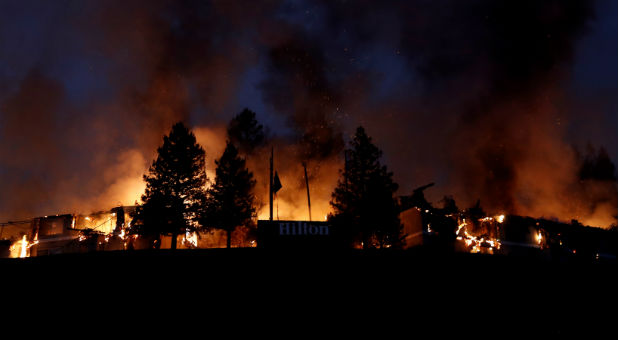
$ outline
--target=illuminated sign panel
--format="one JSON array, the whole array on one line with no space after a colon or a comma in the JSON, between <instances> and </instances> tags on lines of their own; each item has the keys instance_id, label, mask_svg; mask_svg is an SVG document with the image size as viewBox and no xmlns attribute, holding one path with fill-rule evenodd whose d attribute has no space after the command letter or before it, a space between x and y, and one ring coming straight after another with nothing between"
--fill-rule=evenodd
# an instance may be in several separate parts
<instances>
[{"instance_id":1,"label":"illuminated sign panel","mask_svg":"<svg viewBox=\"0 0 618 340\"><path fill-rule=\"evenodd\" d=\"M332 247L334 243L334 235L332 226L327 222L301 221L280 221L260 220L258 223L258 247L263 248L295 248L299 247L308 248Z\"/></svg>"}]
</instances>

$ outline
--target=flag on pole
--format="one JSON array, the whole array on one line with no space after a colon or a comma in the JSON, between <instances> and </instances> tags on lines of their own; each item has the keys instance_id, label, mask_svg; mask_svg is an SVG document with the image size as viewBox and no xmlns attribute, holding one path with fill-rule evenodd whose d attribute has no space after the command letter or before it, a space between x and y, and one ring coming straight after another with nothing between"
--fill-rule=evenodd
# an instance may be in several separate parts
<instances>
[{"instance_id":1,"label":"flag on pole","mask_svg":"<svg viewBox=\"0 0 618 340\"><path fill-rule=\"evenodd\" d=\"M272 189L273 193L277 193L282 187L282 185L279 178L278 174L275 170L275 173L273 181L273 185Z\"/></svg>"}]
</instances>

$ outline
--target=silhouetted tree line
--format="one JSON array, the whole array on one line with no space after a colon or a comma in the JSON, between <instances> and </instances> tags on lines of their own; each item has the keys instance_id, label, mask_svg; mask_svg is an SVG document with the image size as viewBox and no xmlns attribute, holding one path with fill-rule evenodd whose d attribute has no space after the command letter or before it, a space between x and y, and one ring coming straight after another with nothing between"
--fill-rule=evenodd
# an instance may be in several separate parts
<instances>
[{"instance_id":1,"label":"silhouetted tree line","mask_svg":"<svg viewBox=\"0 0 618 340\"><path fill-rule=\"evenodd\" d=\"M264 128L256 119L255 113L245 108L228 123L226 147L220 158L216 160L216 175L208 189L205 168L205 153L192 132L182 123L175 124L158 149L158 154L144 177L146 189L142 199L143 204L138 206L133 217L131 232L154 239L154 246L160 246L160 235L172 235L172 248L176 248L177 236L187 233L215 229L225 230L227 237L227 248L231 247L232 234L238 227L255 228L256 200L253 192L256 184L253 174L247 167L246 158L254 155L256 150L268 143ZM421 211L423 227L431 230L437 243L450 248L454 242L457 220L456 216L466 217L472 230L483 227L477 222L486 215L479 202L461 212L452 196L446 196L441 200L442 208L434 208L425 198L422 192L434 183L415 189L412 195L395 197L398 186L393 180L393 175L381 161L382 152L374 143L363 127L358 127L344 154L344 167L340 171L340 178L331 196L332 213L328 216L329 222L339 231L337 235L344 247L380 248L401 247L404 237L398 213L413 206ZM597 150L589 146L585 155L578 154L580 186L584 187L590 181L607 183L607 202L616 197L616 168L603 147Z\"/></svg>"},{"instance_id":2,"label":"silhouetted tree line","mask_svg":"<svg viewBox=\"0 0 618 340\"><path fill-rule=\"evenodd\" d=\"M597 151L593 146L588 145L586 155L577 154L580 162L579 177L582 180L616 181L616 168L604 147L600 147Z\"/></svg>"},{"instance_id":3,"label":"silhouetted tree line","mask_svg":"<svg viewBox=\"0 0 618 340\"><path fill-rule=\"evenodd\" d=\"M613 208L613 216L618 220L618 187L616 169L605 148L601 147L597 150L592 145L588 145L585 154L576 153L579 164L579 181L576 188L579 195L583 197L588 204L587 209L592 214L598 206L608 206Z\"/></svg>"},{"instance_id":4,"label":"silhouetted tree line","mask_svg":"<svg viewBox=\"0 0 618 340\"><path fill-rule=\"evenodd\" d=\"M205 168L205 152L197 142L194 134L181 122L174 125L168 135L164 136L162 146L158 148L157 158L153 162L144 178L146 185L141 204L136 208L130 232L151 238L155 247L160 246L160 235L171 235L173 249L177 248L177 237L182 234L215 228L224 230L227 235L227 248L231 247L232 232L240 226L253 227L256 214L254 190L256 182L251 171L246 167L246 157L252 156L257 148L264 146L267 142L263 126L257 122L254 112L245 109L230 121L227 130L227 140L225 150L216 163L216 176L208 189ZM332 195L333 214L329 215L331 223L342 230L342 242L349 246L360 243L363 248L377 247L381 248L401 246L402 226L399 220L400 207L395 195L398 185L392 180L392 174L380 161L382 151L375 146L363 128L359 127L346 152L345 168L341 172L341 179Z\"/></svg>"},{"instance_id":5,"label":"silhouetted tree line","mask_svg":"<svg viewBox=\"0 0 618 340\"><path fill-rule=\"evenodd\" d=\"M255 119L255 113L246 109L230 121L228 129L228 138L223 155L217 161L216 177L210 188L206 189L207 181L205 169L205 152L197 142L194 134L181 122L174 125L169 135L164 137L163 145L158 148L158 155L145 176L146 190L141 199L144 204L137 206L130 232L154 238L154 245L160 245L160 235L171 235L171 249L177 249L177 235L213 228L224 229L227 234L227 247L231 247L231 233L238 227L250 224L255 214L253 189L255 184L252 173L246 168L245 159L240 156L238 148L249 154L265 140L262 127Z\"/></svg>"}]
</instances>

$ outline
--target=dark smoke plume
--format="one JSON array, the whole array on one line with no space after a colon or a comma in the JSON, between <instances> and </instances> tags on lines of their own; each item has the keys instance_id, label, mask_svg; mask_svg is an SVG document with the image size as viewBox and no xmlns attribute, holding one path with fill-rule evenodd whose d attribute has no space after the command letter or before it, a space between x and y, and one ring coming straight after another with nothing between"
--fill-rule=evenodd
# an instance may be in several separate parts
<instances>
[{"instance_id":1,"label":"dark smoke plume","mask_svg":"<svg viewBox=\"0 0 618 340\"><path fill-rule=\"evenodd\" d=\"M567 219L576 218L600 225L612 224L617 206L611 198L588 207L596 192L611 192L612 181L580 186L579 170L581 163L566 133L573 118L564 108L575 48L593 20L596 1L517 1L369 1L181 1L6 1L0 4L0 108L1 112L0 181L5 189L0 204L0 220L58 212L108 208L118 203L131 204L142 193L141 177L170 126L180 119L193 126L207 152L208 172L225 144L225 125L245 107L256 111L259 122L271 130L283 185L280 199L293 211L303 211L301 161L308 161L313 203L325 213L342 161L341 151L352 130L362 124L381 149L404 195L420 185L435 181L435 198L451 193L461 207L470 206L480 198L488 212L506 212ZM264 147L248 164L255 169L258 189L264 191L269 149ZM259 94L248 99L238 96L247 87Z\"/></svg>"},{"instance_id":2,"label":"dark smoke plume","mask_svg":"<svg viewBox=\"0 0 618 340\"><path fill-rule=\"evenodd\" d=\"M268 76L261 85L265 100L270 103L277 112L286 116L297 137L296 142L302 146L302 159L323 159L339 153L343 146L343 140L340 128L334 120L342 97L335 89L337 84L331 84L327 76L330 70L319 47L316 42L298 37L303 34L299 32L289 40L272 47L269 51Z\"/></svg>"}]
</instances>

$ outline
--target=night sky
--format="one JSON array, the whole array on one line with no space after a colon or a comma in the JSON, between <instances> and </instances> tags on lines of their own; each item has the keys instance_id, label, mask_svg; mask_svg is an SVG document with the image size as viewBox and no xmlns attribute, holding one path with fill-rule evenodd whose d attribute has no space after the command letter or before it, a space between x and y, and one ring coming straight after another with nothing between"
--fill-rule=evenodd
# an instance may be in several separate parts
<instances>
[{"instance_id":1,"label":"night sky","mask_svg":"<svg viewBox=\"0 0 618 340\"><path fill-rule=\"evenodd\" d=\"M618 161L618 2L614 0L586 1L317 1L18 1L0 0L0 221L58 213L108 209L118 204L133 204L143 191L142 176L171 125L181 119L191 126L206 150L210 173L226 136L222 134L229 119L246 107L256 112L278 149L281 168L308 159L312 165L316 206L325 212L342 162L343 149L357 125L362 124L384 152L383 161L393 173L402 194L410 194L415 187L436 181L428 197L435 203L444 195L453 195L463 208L481 198L488 210L566 219L577 218L603 227L611 224L618 200L603 184L577 185L578 155L588 148L606 148L613 162ZM264 165L254 161L258 182ZM283 177L284 189L296 188ZM296 195L286 197L293 207Z\"/></svg>"}]
</instances>

